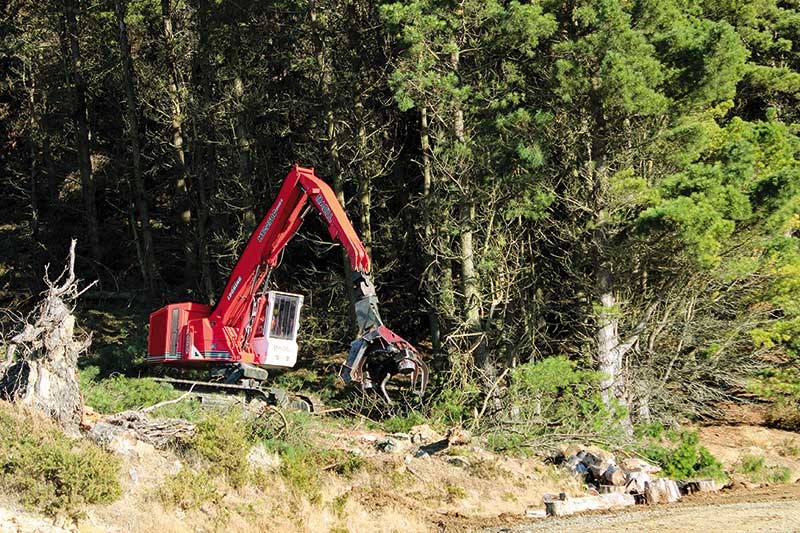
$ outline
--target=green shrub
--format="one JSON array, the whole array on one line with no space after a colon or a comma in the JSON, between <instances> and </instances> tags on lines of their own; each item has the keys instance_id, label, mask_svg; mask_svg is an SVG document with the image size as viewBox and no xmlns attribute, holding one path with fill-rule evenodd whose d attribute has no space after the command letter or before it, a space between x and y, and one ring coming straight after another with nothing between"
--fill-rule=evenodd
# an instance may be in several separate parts
<instances>
[{"instance_id":1,"label":"green shrub","mask_svg":"<svg viewBox=\"0 0 800 533\"><path fill-rule=\"evenodd\" d=\"M281 459L279 473L293 490L306 497L312 502L318 502L321 497L322 472L327 471L349 478L366 465L364 458L336 449L329 449L315 444L315 439L312 433L312 425L321 423L319 419L307 414L298 412L286 412L285 415L288 425L277 439L277 435L262 431L256 433L261 439L267 449L278 453Z\"/></svg>"},{"instance_id":2,"label":"green shrub","mask_svg":"<svg viewBox=\"0 0 800 533\"><path fill-rule=\"evenodd\" d=\"M99 368L94 366L89 366L81 370L79 374L79 384L84 397L85 404L104 414L112 414L127 410L134 410L177 398L183 393L175 390L171 385L158 382L148 378L132 378L117 374L105 379L98 380ZM200 406L198 401L194 399L187 399L180 402L168 405L155 410L150 414L154 417L169 418L183 418L194 422L200 418Z\"/></svg>"},{"instance_id":3,"label":"green shrub","mask_svg":"<svg viewBox=\"0 0 800 533\"><path fill-rule=\"evenodd\" d=\"M397 415L389 418L383 421L384 430L389 433L407 433L415 426L426 423L425 417L417 411L411 411L404 415Z\"/></svg>"},{"instance_id":4,"label":"green shrub","mask_svg":"<svg viewBox=\"0 0 800 533\"><path fill-rule=\"evenodd\" d=\"M641 451L647 458L661 465L662 470L665 476L675 479L689 479L705 477L710 477L716 479L726 479L727 477L720 462L704 447L699 444L699 437L697 431L689 431L675 432L667 431L658 425L651 426L645 433L649 438L649 443L644 445ZM669 443L665 446L661 444L665 440Z\"/></svg>"},{"instance_id":5,"label":"green shrub","mask_svg":"<svg viewBox=\"0 0 800 533\"><path fill-rule=\"evenodd\" d=\"M106 503L116 500L122 493L119 481L119 460L87 441L68 437L49 421L39 419L34 415L24 413L9 404L2 403L0 407L0 470L3 474L0 483L7 491L18 494L23 503L51 515L66 515L73 518L80 516L83 504Z\"/></svg>"},{"instance_id":6,"label":"green shrub","mask_svg":"<svg viewBox=\"0 0 800 533\"><path fill-rule=\"evenodd\" d=\"M351 478L354 474L362 469L366 465L366 461L360 456L337 449L331 450L325 455L329 465L333 465L331 471L345 478Z\"/></svg>"},{"instance_id":7,"label":"green shrub","mask_svg":"<svg viewBox=\"0 0 800 533\"><path fill-rule=\"evenodd\" d=\"M248 425L241 413L234 412L225 416L210 414L197 424L195 434L189 443L189 448L208 462L210 475L223 475L232 486L238 488L244 485L250 477L250 467L247 456L252 445Z\"/></svg>"},{"instance_id":8,"label":"green shrub","mask_svg":"<svg viewBox=\"0 0 800 533\"><path fill-rule=\"evenodd\" d=\"M751 381L748 387L748 391L769 402L766 414L766 422L768 426L790 431L800 431L800 358L794 350L789 350L789 360L781 367L770 367L763 370ZM795 318L793 330L781 333L780 338L800 347L800 320ZM762 338L759 343L769 346L771 344Z\"/></svg>"},{"instance_id":9,"label":"green shrub","mask_svg":"<svg viewBox=\"0 0 800 533\"><path fill-rule=\"evenodd\" d=\"M221 496L208 473L204 471L193 471L184 466L176 475L168 479L157 491L160 500L166 506L177 506L185 510L199 508L203 503L208 502L216 503Z\"/></svg>"},{"instance_id":10,"label":"green shrub","mask_svg":"<svg viewBox=\"0 0 800 533\"><path fill-rule=\"evenodd\" d=\"M747 455L742 458L737 466L737 471L743 474L750 481L756 483L762 482L781 483L786 483L790 481L791 477L791 470L784 466L767 466L764 457L751 455Z\"/></svg>"},{"instance_id":11,"label":"green shrub","mask_svg":"<svg viewBox=\"0 0 800 533\"><path fill-rule=\"evenodd\" d=\"M458 389L452 388L443 390L430 407L429 418L433 421L435 425L442 425L448 427L463 424L472 414L476 408L476 403L481 396L479 387L474 386L468 386Z\"/></svg>"},{"instance_id":12,"label":"green shrub","mask_svg":"<svg viewBox=\"0 0 800 533\"><path fill-rule=\"evenodd\" d=\"M771 403L768 408L766 414L766 424L771 427L796 432L800 431L800 400L794 400L786 398L778 398Z\"/></svg>"},{"instance_id":13,"label":"green shrub","mask_svg":"<svg viewBox=\"0 0 800 533\"><path fill-rule=\"evenodd\" d=\"M452 501L459 500L466 498L467 494L465 489L461 487L448 484L445 486L445 490L446 496L448 501Z\"/></svg>"},{"instance_id":14,"label":"green shrub","mask_svg":"<svg viewBox=\"0 0 800 533\"><path fill-rule=\"evenodd\" d=\"M110 414L122 411L141 408L178 397L179 394L166 384L159 383L151 379L143 378L130 378L117 374L106 379L96 380L99 370L95 367L88 367L80 372L80 384L85 403L101 413Z\"/></svg>"},{"instance_id":15,"label":"green shrub","mask_svg":"<svg viewBox=\"0 0 800 533\"><path fill-rule=\"evenodd\" d=\"M534 451L527 445L531 437L528 434L510 433L502 431L495 432L488 434L486 442L487 446L491 451L498 452L512 452L517 455L526 456L530 456Z\"/></svg>"},{"instance_id":16,"label":"green shrub","mask_svg":"<svg viewBox=\"0 0 800 533\"><path fill-rule=\"evenodd\" d=\"M505 411L515 420L514 433L510 433L504 428L488 432L489 446L496 451L507 450L523 451L523 447L548 445L555 441L547 435L558 434L591 434L601 436L608 442L622 441L626 436L621 421L626 413L623 407L615 404L610 409L603 401L599 391L599 384L602 374L594 371L580 369L576 363L561 356L521 365L510 371L510 382L506 396L508 405Z\"/></svg>"},{"instance_id":17,"label":"green shrub","mask_svg":"<svg viewBox=\"0 0 800 533\"><path fill-rule=\"evenodd\" d=\"M277 445L273 442L267 444L274 448L278 448L281 459L280 474L295 491L305 496L313 503L319 502L321 498L321 479L320 474L322 465L321 456L315 448L305 445Z\"/></svg>"},{"instance_id":18,"label":"green shrub","mask_svg":"<svg viewBox=\"0 0 800 533\"><path fill-rule=\"evenodd\" d=\"M270 385L277 388L287 390L293 392L297 392L308 388L309 385L317 382L321 378L314 370L308 369L292 369L272 379Z\"/></svg>"}]
</instances>

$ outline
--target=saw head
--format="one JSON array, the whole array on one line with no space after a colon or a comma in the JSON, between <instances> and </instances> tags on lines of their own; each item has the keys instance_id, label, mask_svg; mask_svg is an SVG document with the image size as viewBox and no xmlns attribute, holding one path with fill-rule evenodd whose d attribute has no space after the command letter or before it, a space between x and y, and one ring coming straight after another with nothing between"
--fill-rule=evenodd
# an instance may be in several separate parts
<instances>
[{"instance_id":1,"label":"saw head","mask_svg":"<svg viewBox=\"0 0 800 533\"><path fill-rule=\"evenodd\" d=\"M412 345L385 326L380 326L371 330L353 342L347 359L340 371L340 376L345 383L360 383L362 391L366 393L376 393L389 403L393 403L385 387L393 377L399 375L406 375L410 377L412 391L421 396L427 387L429 376L428 368L417 351Z\"/></svg>"}]
</instances>

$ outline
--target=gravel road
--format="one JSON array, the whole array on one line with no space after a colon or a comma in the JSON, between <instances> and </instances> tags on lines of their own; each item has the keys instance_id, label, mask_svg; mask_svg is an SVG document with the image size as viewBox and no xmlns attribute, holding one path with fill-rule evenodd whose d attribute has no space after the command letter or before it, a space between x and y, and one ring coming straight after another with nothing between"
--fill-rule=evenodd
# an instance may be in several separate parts
<instances>
[{"instance_id":1,"label":"gravel road","mask_svg":"<svg viewBox=\"0 0 800 533\"><path fill-rule=\"evenodd\" d=\"M651 507L639 506L610 514L592 514L556 519L545 519L502 528L486 529L485 533L573 532L642 531L699 531L703 533L722 532L800 532L800 485L794 485L768 487L749 491L743 489L691 498L681 503Z\"/></svg>"}]
</instances>

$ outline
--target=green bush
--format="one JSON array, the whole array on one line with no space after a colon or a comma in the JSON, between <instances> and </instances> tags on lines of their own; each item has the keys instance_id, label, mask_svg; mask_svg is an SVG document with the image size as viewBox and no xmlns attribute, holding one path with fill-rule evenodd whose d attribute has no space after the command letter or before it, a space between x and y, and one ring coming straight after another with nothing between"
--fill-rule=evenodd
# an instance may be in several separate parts
<instances>
[{"instance_id":1,"label":"green bush","mask_svg":"<svg viewBox=\"0 0 800 533\"><path fill-rule=\"evenodd\" d=\"M176 475L168 479L157 491L158 497L165 506L175 505L185 510L198 508L204 503L209 502L216 503L221 496L208 473L204 471L193 471L184 466Z\"/></svg>"},{"instance_id":2,"label":"green bush","mask_svg":"<svg viewBox=\"0 0 800 533\"><path fill-rule=\"evenodd\" d=\"M81 370L79 374L79 382L85 404L104 414L112 414L127 410L133 410L153 405L179 397L182 393L176 390L169 384L161 383L149 378L132 378L117 374L105 379L97 379L99 372L98 367L90 366ZM192 421L199 420L200 410L199 402L194 399L188 399L178 403L165 406L155 410L150 414L154 417L171 418L182 418Z\"/></svg>"},{"instance_id":3,"label":"green bush","mask_svg":"<svg viewBox=\"0 0 800 533\"><path fill-rule=\"evenodd\" d=\"M554 434L591 434L601 436L607 441L621 441L626 434L620 422L626 414L623 407L614 405L610 408L604 403L599 392L599 383L602 373L580 369L577 364L563 356L559 356L521 365L511 370L509 387L506 396L508 404L506 411L515 420L514 433L510 434L504 429L489 432L489 445L496 450L513 450L536 443L552 442L552 439L539 439L538 437Z\"/></svg>"},{"instance_id":4,"label":"green bush","mask_svg":"<svg viewBox=\"0 0 800 533\"><path fill-rule=\"evenodd\" d=\"M720 462L704 447L699 444L699 437L697 431L686 431L676 432L664 430L660 425L651 425L642 432L648 441L641 449L642 454L652 461L660 464L664 475L670 478L682 480L687 479L709 477L722 480L727 478ZM667 445L661 445L666 441Z\"/></svg>"},{"instance_id":5,"label":"green bush","mask_svg":"<svg viewBox=\"0 0 800 533\"><path fill-rule=\"evenodd\" d=\"M232 486L238 488L244 485L250 477L250 467L247 456L253 443L251 439L248 424L241 413L234 412L225 416L210 414L198 423L196 427L196 432L189 443L189 449L207 461L209 466L208 470L211 475L223 475Z\"/></svg>"},{"instance_id":6,"label":"green bush","mask_svg":"<svg viewBox=\"0 0 800 533\"><path fill-rule=\"evenodd\" d=\"M88 367L80 371L79 380L85 403L101 413L110 414L122 411L141 408L175 398L179 395L168 385L159 383L151 379L130 378L119 374L100 380L96 380L99 371L98 367Z\"/></svg>"},{"instance_id":7,"label":"green bush","mask_svg":"<svg viewBox=\"0 0 800 533\"><path fill-rule=\"evenodd\" d=\"M449 427L462 424L471 416L476 406L477 400L481 397L479 388L475 386L467 386L459 389L452 388L443 390L430 407L429 412L429 417L434 424Z\"/></svg>"},{"instance_id":8,"label":"green bush","mask_svg":"<svg viewBox=\"0 0 800 533\"><path fill-rule=\"evenodd\" d=\"M345 478L352 478L356 473L366 466L366 462L360 455L356 455L339 449L331 450L325 455L329 465L332 464L331 471Z\"/></svg>"},{"instance_id":9,"label":"green bush","mask_svg":"<svg viewBox=\"0 0 800 533\"><path fill-rule=\"evenodd\" d=\"M366 465L365 459L338 449L330 449L316 444L312 429L315 424L321 424L320 419L305 413L289 411L284 413L288 427L282 427L280 432L271 431L272 426L257 422L251 425L256 429L250 433L256 436L263 443L267 449L278 453L281 459L279 473L293 490L314 502L318 502L321 497L322 472L328 471L347 478L351 477Z\"/></svg>"},{"instance_id":10,"label":"green bush","mask_svg":"<svg viewBox=\"0 0 800 533\"><path fill-rule=\"evenodd\" d=\"M800 400L787 398L778 398L771 403L768 408L766 414L766 424L771 427L796 432L800 431Z\"/></svg>"},{"instance_id":11,"label":"green bush","mask_svg":"<svg viewBox=\"0 0 800 533\"><path fill-rule=\"evenodd\" d=\"M763 457L751 455L743 456L736 470L746 476L749 481L756 483L762 482L781 483L788 483L791 479L791 471L788 467L782 466L767 466Z\"/></svg>"},{"instance_id":12,"label":"green bush","mask_svg":"<svg viewBox=\"0 0 800 533\"><path fill-rule=\"evenodd\" d=\"M322 465L320 460L321 456L318 451L308 446L298 445L287 445L280 450L281 461L280 470L281 475L295 491L305 496L313 503L319 502L321 498L321 486L320 469Z\"/></svg>"},{"instance_id":13,"label":"green bush","mask_svg":"<svg viewBox=\"0 0 800 533\"><path fill-rule=\"evenodd\" d=\"M87 441L68 437L52 423L22 412L13 406L3 403L0 407L0 473L0 484L8 491L18 494L23 503L51 515L66 515L72 518L80 516L83 504L106 503L116 500L122 493L119 481L120 462L113 456Z\"/></svg>"},{"instance_id":14,"label":"green bush","mask_svg":"<svg viewBox=\"0 0 800 533\"><path fill-rule=\"evenodd\" d=\"M383 421L384 430L389 433L407 433L415 426L426 423L425 417L417 411L411 411L404 415L397 415L389 418Z\"/></svg>"},{"instance_id":15,"label":"green bush","mask_svg":"<svg viewBox=\"0 0 800 533\"><path fill-rule=\"evenodd\" d=\"M524 433L510 433L503 431L488 434L486 442L487 446L491 451L498 452L503 452L510 451L522 456L528 456L532 454L534 450L528 446L531 436Z\"/></svg>"}]
</instances>

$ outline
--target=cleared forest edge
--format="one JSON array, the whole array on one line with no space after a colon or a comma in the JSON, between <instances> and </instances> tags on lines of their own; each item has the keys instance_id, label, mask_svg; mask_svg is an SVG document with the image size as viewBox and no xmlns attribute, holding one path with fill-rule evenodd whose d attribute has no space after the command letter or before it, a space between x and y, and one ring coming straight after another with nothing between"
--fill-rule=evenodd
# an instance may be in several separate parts
<instances>
[{"instance_id":1,"label":"cleared forest edge","mask_svg":"<svg viewBox=\"0 0 800 533\"><path fill-rule=\"evenodd\" d=\"M267 451L249 459L261 467L260 475L236 488L220 477L202 477L206 465L176 451L160 450L142 442L115 444L123 496L112 503L88 505L76 522L47 518L21 506L17 495L7 493L0 501L0 532L69 531L254 531L472 531L486 528L513 527L512 531L536 531L549 529L636 527L647 530L670 526L670 517L686 517L684 524L706 520L716 522L720 516L740 517L743 524L755 524L768 513L778 525L789 526L797 505L800 489L798 483L755 483L748 477L753 472L740 472L743 458L760 452L767 467L778 464L792 468L792 482L800 476L800 454L794 455L800 434L751 426L712 426L699 429L702 444L722 452L720 458L733 479L733 488L718 493L687 496L681 504L647 506L641 504L627 510L567 519L547 519L533 524L526 514L530 511L543 511L543 495L564 492L573 497L585 494L583 484L566 471L535 458L521 458L488 452L477 442L452 446L444 451L414 459L415 446L402 435L354 427L321 424L307 430L310 440L360 459L352 471L331 465L321 468L318 488L286 470L291 462ZM201 501L192 501L191 491L200 491ZM46 428L53 425L41 419L34 426ZM439 438L433 431L429 439Z\"/></svg>"}]
</instances>

